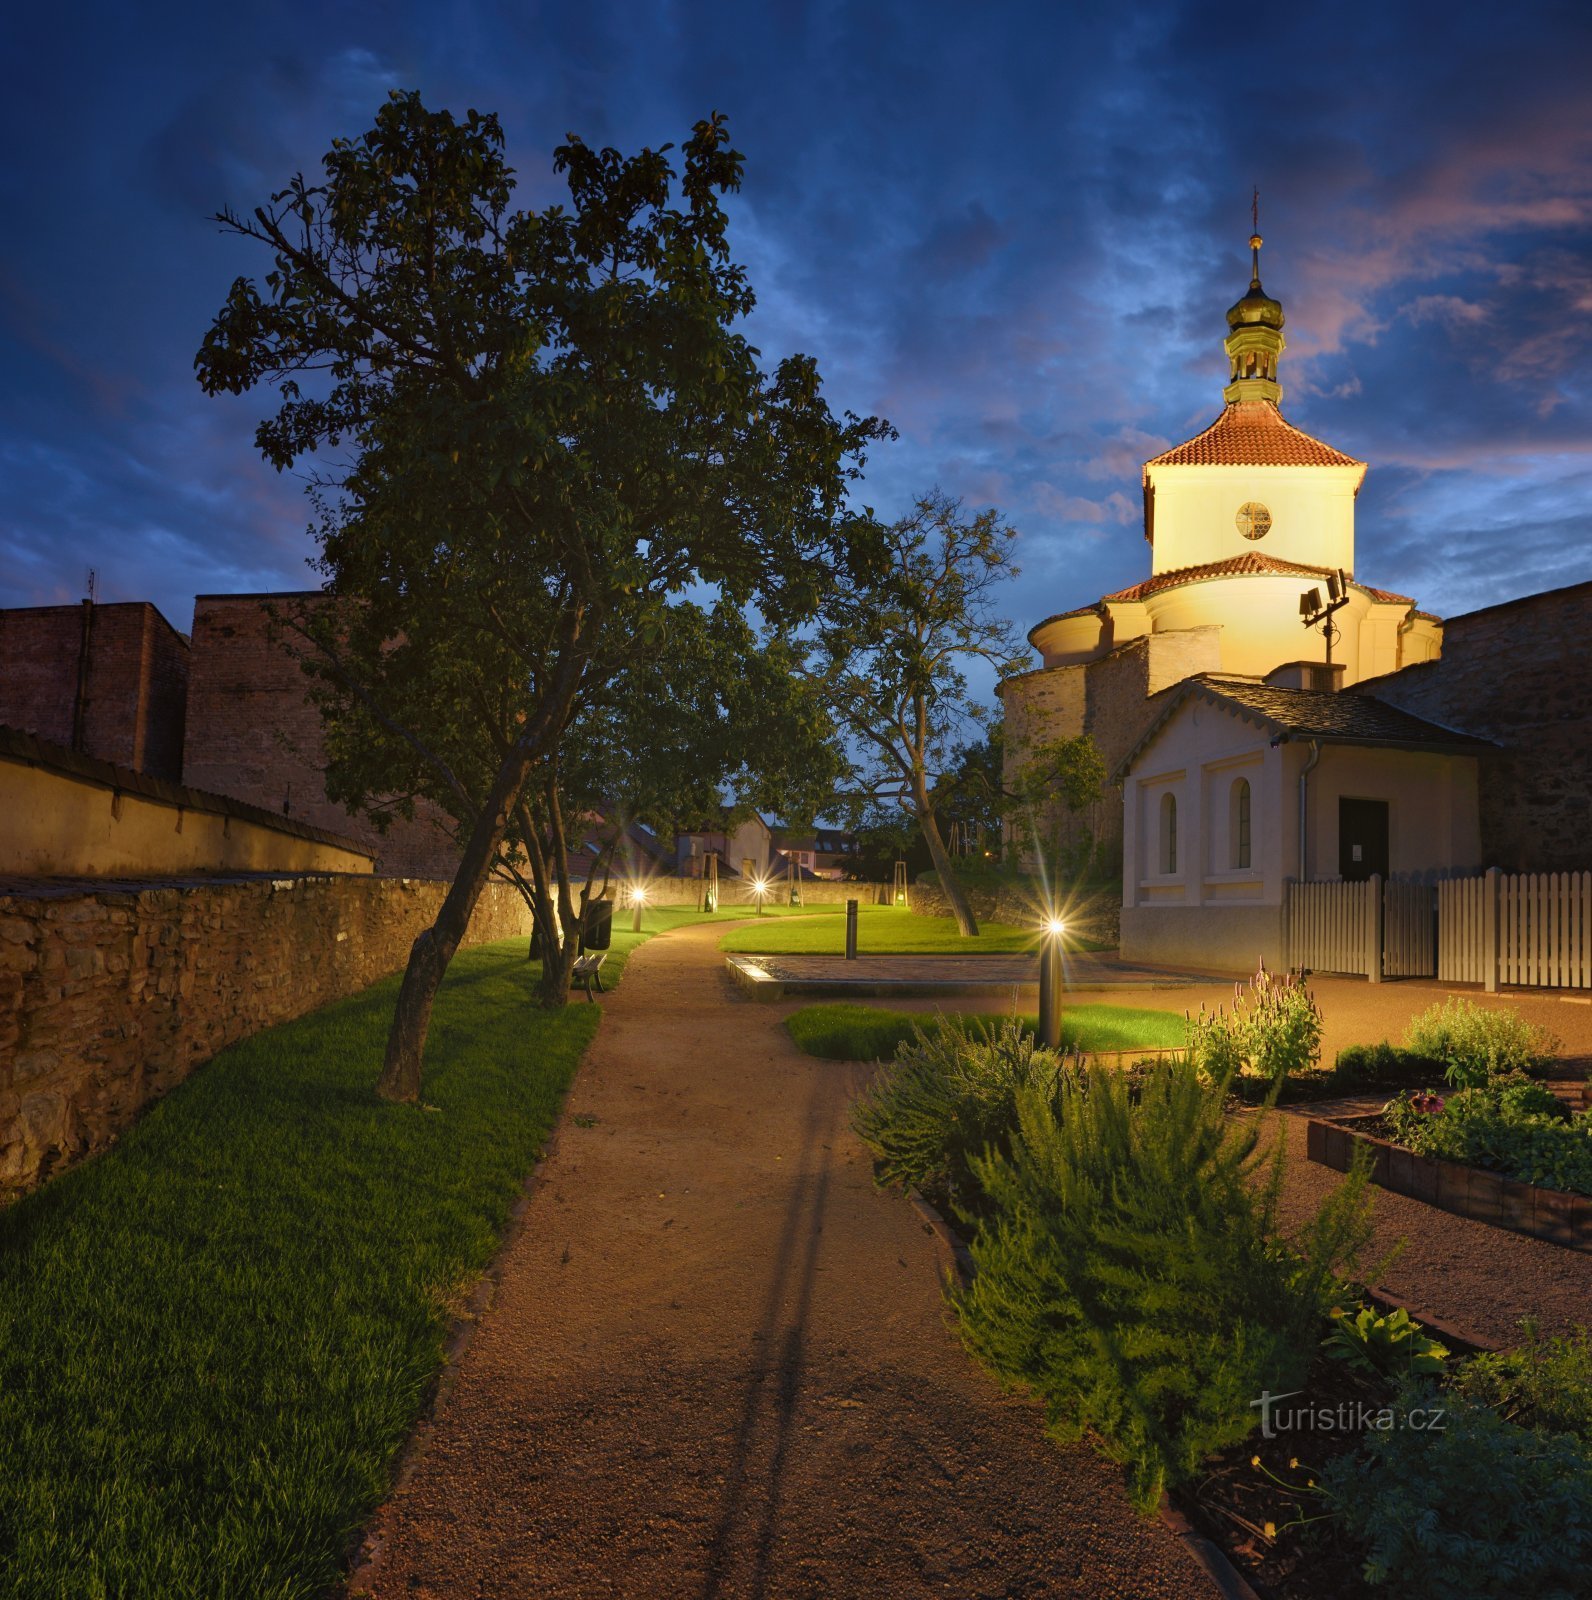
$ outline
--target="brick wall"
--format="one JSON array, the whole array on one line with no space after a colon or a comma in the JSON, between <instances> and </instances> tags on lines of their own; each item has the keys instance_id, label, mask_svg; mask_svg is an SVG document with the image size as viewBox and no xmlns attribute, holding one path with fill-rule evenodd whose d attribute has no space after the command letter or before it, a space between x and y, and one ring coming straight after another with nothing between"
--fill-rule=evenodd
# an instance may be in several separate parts
<instances>
[{"instance_id":1,"label":"brick wall","mask_svg":"<svg viewBox=\"0 0 1592 1600\"><path fill-rule=\"evenodd\" d=\"M1586 645L1592 624L1592 582L1528 597L1450 619L1445 625L1441 659L1356 684L1348 692L1369 694L1441 724L1492 739L1503 747L1501 755L1482 759L1479 780L1480 826L1484 861L1507 871L1583 870L1592 865L1592 670Z\"/></svg>"},{"instance_id":2,"label":"brick wall","mask_svg":"<svg viewBox=\"0 0 1592 1600\"><path fill-rule=\"evenodd\" d=\"M448 887L441 882L351 877L265 878L91 890L11 885L0 897L0 1195L19 1191L110 1143L141 1109L226 1045L361 988L404 965L414 936L433 921ZM529 917L516 890L494 883L485 890L468 933L470 943L529 935Z\"/></svg>"},{"instance_id":3,"label":"brick wall","mask_svg":"<svg viewBox=\"0 0 1592 1600\"><path fill-rule=\"evenodd\" d=\"M188 786L231 796L357 840L375 854L378 874L451 878L458 856L441 825L429 822L419 807L414 822L398 822L383 836L370 823L328 800L324 792L324 750L320 714L306 696L307 680L273 625L273 609L283 616L318 599L314 593L267 595L202 595L196 598L182 778Z\"/></svg>"},{"instance_id":4,"label":"brick wall","mask_svg":"<svg viewBox=\"0 0 1592 1600\"><path fill-rule=\"evenodd\" d=\"M180 780L189 653L188 644L153 605L139 602L0 610L0 722L63 747L73 748L79 685L79 666L87 627L87 664L82 707L82 753L174 782Z\"/></svg>"}]
</instances>

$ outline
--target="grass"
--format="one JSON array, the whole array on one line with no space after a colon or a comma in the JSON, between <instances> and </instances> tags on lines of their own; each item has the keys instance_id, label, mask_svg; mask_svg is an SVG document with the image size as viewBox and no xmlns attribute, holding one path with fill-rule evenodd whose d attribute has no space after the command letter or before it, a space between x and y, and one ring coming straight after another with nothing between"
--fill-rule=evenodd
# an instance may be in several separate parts
<instances>
[{"instance_id":1,"label":"grass","mask_svg":"<svg viewBox=\"0 0 1592 1600\"><path fill-rule=\"evenodd\" d=\"M954 954L973 955L1035 951L1039 937L1036 928L990 923L980 925L980 936L973 940L960 937L954 919L930 917L895 907L863 906L859 908L859 952L866 954ZM805 907L813 914L799 921L761 926L754 924L729 931L720 942L721 951L766 954L844 954L845 938L844 905ZM1070 941L1069 947L1084 948L1084 941Z\"/></svg>"},{"instance_id":2,"label":"grass","mask_svg":"<svg viewBox=\"0 0 1592 1600\"><path fill-rule=\"evenodd\" d=\"M813 1005L792 1014L785 1023L795 1043L806 1053L829 1059L863 1061L892 1059L900 1045L911 1037L915 1026L933 1034L944 1019L940 1013L906 1012L849 1003ZM1185 1018L1173 1012L1099 1004L1064 1006L1062 1020L1063 1044L1092 1052L1139 1049L1181 1048L1186 1042ZM995 1021L989 1014L955 1014L958 1020L971 1023ZM1037 1028L1037 1018L1028 1015L1022 1019L1030 1033Z\"/></svg>"},{"instance_id":3,"label":"grass","mask_svg":"<svg viewBox=\"0 0 1592 1600\"><path fill-rule=\"evenodd\" d=\"M372 1092L398 977L230 1047L149 1111L111 1150L0 1213L0 1595L278 1600L322 1595L339 1577L349 1540L388 1490L391 1469L440 1364L451 1316L490 1257L602 1012L580 999L556 1014L533 1007L537 968L520 940L461 952L438 995L427 1055L424 1109L383 1105ZM618 979L628 953L650 933L700 919L693 909L649 911L642 936L617 927L604 977Z\"/></svg>"}]
</instances>

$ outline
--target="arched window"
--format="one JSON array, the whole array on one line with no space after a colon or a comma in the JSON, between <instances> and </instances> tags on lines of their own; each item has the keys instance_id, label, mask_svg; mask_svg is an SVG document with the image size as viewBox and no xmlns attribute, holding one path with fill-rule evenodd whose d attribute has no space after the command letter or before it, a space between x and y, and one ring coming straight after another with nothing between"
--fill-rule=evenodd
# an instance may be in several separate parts
<instances>
[{"instance_id":1,"label":"arched window","mask_svg":"<svg viewBox=\"0 0 1592 1600\"><path fill-rule=\"evenodd\" d=\"M1177 807L1175 795L1167 791L1162 797L1160 804L1160 869L1163 874L1172 874L1178 870L1177 851Z\"/></svg>"},{"instance_id":2,"label":"arched window","mask_svg":"<svg viewBox=\"0 0 1592 1600\"><path fill-rule=\"evenodd\" d=\"M1251 787L1247 779L1241 778L1234 782L1231 789L1229 834L1231 867L1236 870L1250 869L1252 862L1251 837Z\"/></svg>"}]
</instances>

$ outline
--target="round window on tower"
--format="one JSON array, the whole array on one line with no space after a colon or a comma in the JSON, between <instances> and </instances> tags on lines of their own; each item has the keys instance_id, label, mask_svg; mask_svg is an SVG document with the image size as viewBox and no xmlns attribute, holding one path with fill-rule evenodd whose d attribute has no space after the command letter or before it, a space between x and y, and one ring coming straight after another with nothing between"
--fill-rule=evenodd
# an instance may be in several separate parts
<instances>
[{"instance_id":1,"label":"round window on tower","mask_svg":"<svg viewBox=\"0 0 1592 1600\"><path fill-rule=\"evenodd\" d=\"M1236 511L1235 522L1238 530L1244 538L1253 541L1258 540L1265 536L1272 524L1271 514L1265 505L1257 502L1246 502Z\"/></svg>"}]
</instances>

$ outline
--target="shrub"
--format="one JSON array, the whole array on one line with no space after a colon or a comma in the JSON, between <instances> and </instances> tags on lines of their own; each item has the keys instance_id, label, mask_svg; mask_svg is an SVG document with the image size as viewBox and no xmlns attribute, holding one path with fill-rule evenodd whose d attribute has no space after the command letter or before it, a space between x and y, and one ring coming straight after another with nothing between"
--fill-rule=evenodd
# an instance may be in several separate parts
<instances>
[{"instance_id":1,"label":"shrub","mask_svg":"<svg viewBox=\"0 0 1592 1600\"><path fill-rule=\"evenodd\" d=\"M1436 1376L1442 1372L1449 1350L1427 1334L1402 1307L1384 1315L1364 1305L1354 1314L1340 1307L1332 1310L1333 1329L1322 1345L1329 1356L1368 1376L1399 1377L1408 1375Z\"/></svg>"},{"instance_id":2,"label":"shrub","mask_svg":"<svg viewBox=\"0 0 1592 1600\"><path fill-rule=\"evenodd\" d=\"M1017 1126L1006 1147L972 1163L992 1206L971 1247L978 1273L959 1303L961 1332L973 1354L1002 1381L1027 1387L1044 1400L1052 1429L1069 1438L1093 1429L1107 1454L1126 1465L1136 1503L1151 1510L1164 1484L1187 1480L1210 1452L1246 1437L1257 1421L1252 1402L1262 1391L1298 1388L1316 1347L1320 1321L1338 1290L1334 1266L1351 1262L1368 1237L1364 1165L1351 1174L1290 1249L1276 1242L1283 1147L1261 1164L1256 1153L1259 1130L1224 1117L1225 1084L1207 1090L1186 1064L1145 1068L1136 1086L1103 1068L1065 1075L1051 1095L1028 1088L1016 1096Z\"/></svg>"},{"instance_id":3,"label":"shrub","mask_svg":"<svg viewBox=\"0 0 1592 1600\"><path fill-rule=\"evenodd\" d=\"M1242 1075L1255 1076L1269 1084L1280 1085L1289 1075L1306 1070L1318 1059L1322 1026L1322 1015L1298 974L1273 975L1262 964L1246 989L1236 985L1232 1012L1207 1013L1202 1005L1198 1014L1188 1016L1190 1058L1207 1083L1228 1082Z\"/></svg>"},{"instance_id":4,"label":"shrub","mask_svg":"<svg viewBox=\"0 0 1592 1600\"><path fill-rule=\"evenodd\" d=\"M1408 1386L1393 1409L1400 1426L1369 1431L1361 1448L1332 1461L1320 1475L1320 1487L1352 1537L1368 1548L1364 1577L1372 1585L1390 1584L1429 1600L1472 1600L1530 1595L1536 1600L1568 1600L1585 1593L1585 1569L1592 1556L1592 1463L1578 1440L1522 1429L1488 1408L1459 1396ZM1410 1427L1411 1411L1429 1414L1440 1407L1442 1427Z\"/></svg>"},{"instance_id":5,"label":"shrub","mask_svg":"<svg viewBox=\"0 0 1592 1600\"><path fill-rule=\"evenodd\" d=\"M1333 1068L1334 1088L1346 1091L1363 1088L1423 1087L1443 1074L1443 1064L1416 1052L1384 1041L1374 1045L1350 1045L1338 1053Z\"/></svg>"},{"instance_id":6,"label":"shrub","mask_svg":"<svg viewBox=\"0 0 1592 1600\"><path fill-rule=\"evenodd\" d=\"M1508 1351L1483 1353L1462 1364L1455 1375L1454 1385L1469 1398L1488 1405L1521 1424L1551 1432L1572 1434L1592 1443L1592 1339L1583 1328L1571 1336L1544 1340L1533 1325L1527 1324L1522 1344Z\"/></svg>"},{"instance_id":7,"label":"shrub","mask_svg":"<svg viewBox=\"0 0 1592 1600\"><path fill-rule=\"evenodd\" d=\"M919 1031L853 1104L852 1127L874 1155L881 1183L918 1188L959 1215L970 1216L978 1208L979 1197L969 1162L989 1145L1003 1146L1014 1124L1016 1094L1027 1087L1043 1095L1052 1094L1065 1069L1060 1056L1038 1047L1016 1019L1008 1019L993 1030L944 1016L930 1033Z\"/></svg>"},{"instance_id":8,"label":"shrub","mask_svg":"<svg viewBox=\"0 0 1592 1600\"><path fill-rule=\"evenodd\" d=\"M1479 1006L1464 997L1452 996L1410 1021L1404 1041L1412 1051L1442 1063L1449 1083L1456 1088L1484 1087L1496 1075L1544 1068L1558 1053L1560 1041L1550 1031L1529 1023L1510 1011Z\"/></svg>"}]
</instances>

